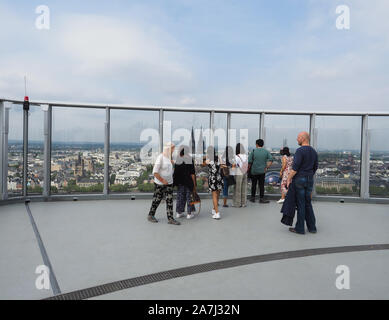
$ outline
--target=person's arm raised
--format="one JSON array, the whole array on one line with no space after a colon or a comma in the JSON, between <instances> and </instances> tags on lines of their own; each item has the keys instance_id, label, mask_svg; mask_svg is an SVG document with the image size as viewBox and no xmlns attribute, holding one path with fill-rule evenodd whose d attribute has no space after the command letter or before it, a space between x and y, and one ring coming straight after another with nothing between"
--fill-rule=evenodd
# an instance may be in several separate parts
<instances>
[{"instance_id":1,"label":"person's arm raised","mask_svg":"<svg viewBox=\"0 0 389 320\"><path fill-rule=\"evenodd\" d=\"M168 183L164 178L163 179L157 171L155 174L154 172L154 177L156 178L165 185L168 185Z\"/></svg>"}]
</instances>

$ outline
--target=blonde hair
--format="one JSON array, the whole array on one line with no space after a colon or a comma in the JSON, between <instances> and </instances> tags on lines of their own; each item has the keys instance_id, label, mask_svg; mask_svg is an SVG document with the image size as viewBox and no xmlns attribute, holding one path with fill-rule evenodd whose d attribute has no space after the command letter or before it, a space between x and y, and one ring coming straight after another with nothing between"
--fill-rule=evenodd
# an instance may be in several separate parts
<instances>
[{"instance_id":1,"label":"blonde hair","mask_svg":"<svg viewBox=\"0 0 389 320\"><path fill-rule=\"evenodd\" d=\"M167 149L175 147L175 144L171 142L168 142L164 144L163 148L164 150Z\"/></svg>"}]
</instances>

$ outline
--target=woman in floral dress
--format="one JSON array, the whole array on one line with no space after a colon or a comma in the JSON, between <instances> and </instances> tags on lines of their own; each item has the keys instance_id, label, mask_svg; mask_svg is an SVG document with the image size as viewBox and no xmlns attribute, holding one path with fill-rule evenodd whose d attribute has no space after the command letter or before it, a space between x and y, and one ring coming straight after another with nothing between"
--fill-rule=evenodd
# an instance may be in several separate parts
<instances>
[{"instance_id":1,"label":"woman in floral dress","mask_svg":"<svg viewBox=\"0 0 389 320\"><path fill-rule=\"evenodd\" d=\"M209 172L208 180L209 190L212 194L213 204L212 214L212 218L219 220L221 217L218 206L219 196L220 198L220 193L223 188L223 180L220 172L220 168L225 166L221 162L213 146L209 146L207 150L207 154L206 159L204 164L208 166Z\"/></svg>"},{"instance_id":2,"label":"woman in floral dress","mask_svg":"<svg viewBox=\"0 0 389 320\"><path fill-rule=\"evenodd\" d=\"M291 156L290 152L288 147L284 147L281 151L281 155L283 155L282 160L282 168L280 172L280 176L282 180L281 183L281 199L277 202L279 203L283 203L285 199L288 190L286 186L287 186L287 181L288 175L292 167L293 161L293 156Z\"/></svg>"}]
</instances>

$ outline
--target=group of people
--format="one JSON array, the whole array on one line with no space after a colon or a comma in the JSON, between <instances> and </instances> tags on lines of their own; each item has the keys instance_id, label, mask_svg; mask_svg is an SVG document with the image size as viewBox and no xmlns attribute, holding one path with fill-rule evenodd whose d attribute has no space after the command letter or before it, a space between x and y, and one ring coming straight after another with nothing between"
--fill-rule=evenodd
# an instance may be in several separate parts
<instances>
[{"instance_id":1,"label":"group of people","mask_svg":"<svg viewBox=\"0 0 389 320\"><path fill-rule=\"evenodd\" d=\"M265 190L265 174L274 161L269 151L264 148L264 142L261 138L256 143L256 147L248 156L242 144L238 143L234 153L232 148L228 146L220 158L213 146L208 147L206 155L203 160L202 166L208 166L208 187L212 197L213 206L211 214L213 219L221 220L221 213L219 209L219 200L221 192L223 196L223 207L228 207L227 200L230 185L234 185L233 206L239 208L247 206L247 180L251 178L252 184L250 201L255 202L257 183L259 187L259 203L270 203L264 198ZM282 196L278 203L283 203L282 212L293 211L297 208L297 220L296 227L288 230L301 234L305 233L304 226L306 220L309 232L316 232L315 218L311 202L311 195L313 187L313 178L318 166L318 157L316 152L309 144L309 133L303 132L298 135L297 140L300 146L293 157L287 147L281 149L282 161L282 167L280 172ZM180 225L179 221L174 218L173 211L173 189L177 186L176 218L181 218L185 216L185 206L187 214L187 219L193 219L195 208L191 201L193 195L196 191L196 178L194 162L187 146L181 146L175 163L172 158L175 148L173 143L164 144L163 152L157 157L153 170L155 189L152 204L148 216L149 222L158 222L154 215L162 199L166 198L168 224ZM288 197L288 192L292 184L294 194Z\"/></svg>"}]
</instances>

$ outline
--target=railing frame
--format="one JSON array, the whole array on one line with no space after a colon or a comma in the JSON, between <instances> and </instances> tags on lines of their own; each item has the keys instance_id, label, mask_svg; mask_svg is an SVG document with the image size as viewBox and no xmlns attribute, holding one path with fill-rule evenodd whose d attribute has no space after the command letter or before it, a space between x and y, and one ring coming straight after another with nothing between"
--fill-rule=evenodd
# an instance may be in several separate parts
<instances>
[{"instance_id":1,"label":"railing frame","mask_svg":"<svg viewBox=\"0 0 389 320\"><path fill-rule=\"evenodd\" d=\"M51 149L52 143L52 109L51 105L47 105L47 108L43 108L44 116L44 177L43 196L48 197L51 195L51 155L52 147Z\"/></svg>"},{"instance_id":2,"label":"railing frame","mask_svg":"<svg viewBox=\"0 0 389 320\"><path fill-rule=\"evenodd\" d=\"M81 198L121 198L129 195L109 195L109 168L111 109L140 110L159 111L160 151L162 151L164 134L164 111L191 112L203 112L209 114L211 136L210 141L214 144L214 113L227 113L227 146L230 141L229 134L232 114L259 114L259 137L265 140L265 118L266 114L281 115L306 115L310 116L309 129L312 147L317 147L317 138L316 117L321 115L344 116L360 116L362 121L361 134L361 185L359 197L325 196L315 197L319 199L353 199L365 201L378 201L382 203L388 203L389 199L370 197L369 191L370 155L370 139L368 125L369 116L389 116L389 113L377 112L318 112L296 111L292 112L277 110L231 109L188 108L161 106L133 106L113 104L112 105L100 104L59 102L31 101L29 105L38 105L43 106L44 118L44 175L43 194L36 196L28 195L27 191L28 157L28 112L24 111L23 128L23 170L24 174L23 181L23 196L9 199L7 182L8 168L8 143L9 121L9 108L5 105L9 103L22 105L24 101L15 99L0 99L0 198L1 202L22 201L31 198L47 200L66 199L77 196ZM104 155L104 190L102 194L84 195L51 195L51 162L52 140L52 106L59 107L88 108L98 108L106 110L105 124Z\"/></svg>"}]
</instances>

